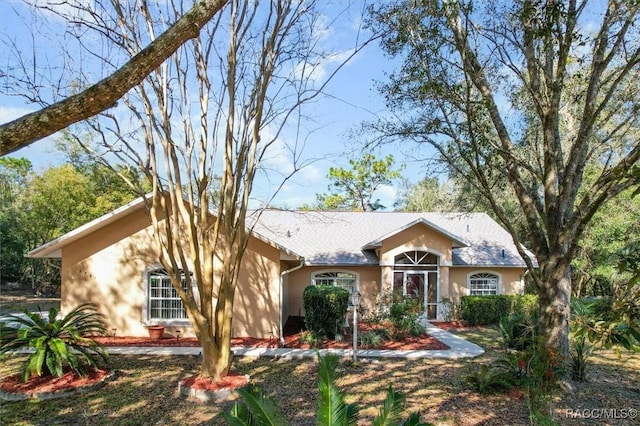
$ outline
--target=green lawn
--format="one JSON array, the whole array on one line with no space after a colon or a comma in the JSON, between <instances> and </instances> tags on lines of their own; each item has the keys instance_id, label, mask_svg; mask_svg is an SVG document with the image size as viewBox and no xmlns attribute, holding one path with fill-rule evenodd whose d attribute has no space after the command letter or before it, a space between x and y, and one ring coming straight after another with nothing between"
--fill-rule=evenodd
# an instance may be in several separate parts
<instances>
[{"instance_id":1,"label":"green lawn","mask_svg":"<svg viewBox=\"0 0 640 426\"><path fill-rule=\"evenodd\" d=\"M177 396L177 382L198 370L197 360L191 356L112 356L111 368L118 372L117 379L98 391L66 399L41 402L23 402L3 403L0 409L0 418L4 424L38 424L121 425L178 424L190 425L211 424L225 424L216 416L229 409L231 404L200 404ZM494 328L471 329L460 333L475 342L488 346L487 354L472 360L364 361L354 365L345 361L341 366L342 387L347 395L347 402L357 402L361 409L361 424L369 424L381 405L389 382L407 395L407 412L417 410L423 412L422 419L440 425L510 425L529 424L527 401L501 394L485 396L477 394L464 381L465 375L480 363L486 362L496 356L498 333ZM553 412L560 424L590 424L581 419L566 419L567 409L638 408L638 384L640 380L640 356L624 354L618 360L612 351L596 356L589 383L575 385L573 394L556 396L553 402ZM316 390L316 365L314 360L236 359L235 368L247 374L280 404L292 423L298 425L315 424ZM24 358L15 356L1 361L0 376L9 375ZM615 425L638 424L622 418Z\"/></svg>"}]
</instances>

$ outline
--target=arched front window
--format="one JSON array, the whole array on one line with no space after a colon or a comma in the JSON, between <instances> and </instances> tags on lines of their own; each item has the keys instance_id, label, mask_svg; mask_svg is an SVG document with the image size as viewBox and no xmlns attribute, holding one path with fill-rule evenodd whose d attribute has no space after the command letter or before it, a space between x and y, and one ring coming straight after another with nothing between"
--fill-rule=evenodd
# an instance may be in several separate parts
<instances>
[{"instance_id":1,"label":"arched front window","mask_svg":"<svg viewBox=\"0 0 640 426\"><path fill-rule=\"evenodd\" d=\"M421 269L435 269L432 267L437 267L438 263L438 256L428 252L422 251L408 251L395 256L394 261L395 268L402 267L418 267Z\"/></svg>"},{"instance_id":2,"label":"arched front window","mask_svg":"<svg viewBox=\"0 0 640 426\"><path fill-rule=\"evenodd\" d=\"M350 294L354 291L352 290L357 287L357 278L356 274L348 272L334 271L329 272L323 272L314 274L312 281L314 285L329 285L338 286L346 289Z\"/></svg>"},{"instance_id":3,"label":"arched front window","mask_svg":"<svg viewBox=\"0 0 640 426\"><path fill-rule=\"evenodd\" d=\"M158 269L148 273L148 320L162 320L187 319L186 311L184 310L182 301L172 284L168 273L163 269ZM187 286L184 271L182 274L182 287L186 290Z\"/></svg>"},{"instance_id":4,"label":"arched front window","mask_svg":"<svg viewBox=\"0 0 640 426\"><path fill-rule=\"evenodd\" d=\"M468 282L469 294L482 296L485 295L495 295L499 294L499 286L500 278L497 274L485 272L469 275Z\"/></svg>"}]
</instances>

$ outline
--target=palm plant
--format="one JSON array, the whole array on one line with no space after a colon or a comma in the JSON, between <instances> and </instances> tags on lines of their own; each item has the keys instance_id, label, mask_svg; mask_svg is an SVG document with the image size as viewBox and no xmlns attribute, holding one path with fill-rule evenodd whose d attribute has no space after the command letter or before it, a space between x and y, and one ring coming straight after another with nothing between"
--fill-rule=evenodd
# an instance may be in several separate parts
<instances>
[{"instance_id":1,"label":"palm plant","mask_svg":"<svg viewBox=\"0 0 640 426\"><path fill-rule=\"evenodd\" d=\"M0 355L21 350L34 350L33 354L28 358L23 368L23 377L26 382L31 376L54 375L58 377L63 375L64 367L68 367L80 375L84 375L88 366L97 367L96 358L100 358L105 362L109 359L106 349L88 336L106 335L105 316L98 312L94 304L82 304L71 311L61 319L57 319L59 309L51 308L47 316L42 316L38 313L33 313L23 310L21 314L11 314L5 317L5 321L0 322Z\"/></svg>"},{"instance_id":2,"label":"palm plant","mask_svg":"<svg viewBox=\"0 0 640 426\"><path fill-rule=\"evenodd\" d=\"M229 425L236 426L262 425L269 426L278 426L287 424L285 417L280 408L273 400L266 396L260 388L252 385L236 390L242 399L244 404L235 403L230 413L223 414Z\"/></svg>"},{"instance_id":3,"label":"palm plant","mask_svg":"<svg viewBox=\"0 0 640 426\"><path fill-rule=\"evenodd\" d=\"M348 425L355 424L358 418L359 410L355 404L346 404L343 393L336 385L337 377L338 358L331 354L323 357L318 354L318 385L320 393L320 398L317 413L317 419L318 425L328 426L341 425Z\"/></svg>"},{"instance_id":4,"label":"palm plant","mask_svg":"<svg viewBox=\"0 0 640 426\"><path fill-rule=\"evenodd\" d=\"M318 371L320 398L317 414L317 424L324 426L344 426L357 424L359 410L355 404L346 404L343 394L337 386L337 374L338 358L333 355L322 356L317 352L319 364ZM243 404L236 402L230 413L225 414L225 418L230 425L260 426L265 425L284 425L288 424L282 412L275 402L264 394L258 387L250 386L237 390L241 397ZM376 426L428 426L429 424L420 422L418 412L413 413L403 422L405 399L404 395L394 391L390 384L385 401L373 423Z\"/></svg>"}]
</instances>

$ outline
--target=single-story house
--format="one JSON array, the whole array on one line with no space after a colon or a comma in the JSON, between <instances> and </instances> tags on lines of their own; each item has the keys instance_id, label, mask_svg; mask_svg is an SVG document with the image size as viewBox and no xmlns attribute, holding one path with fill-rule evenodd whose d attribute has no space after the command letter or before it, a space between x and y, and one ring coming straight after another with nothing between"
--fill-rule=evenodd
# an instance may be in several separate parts
<instances>
[{"instance_id":1,"label":"single-story house","mask_svg":"<svg viewBox=\"0 0 640 426\"><path fill-rule=\"evenodd\" d=\"M235 335L263 338L281 338L284 323L291 316L304 316L302 293L308 285L335 285L361 292L363 310L374 309L379 296L394 291L417 298L427 320L437 320L446 318L448 301L458 301L461 295L519 294L524 290L525 265L508 233L485 213L334 212L264 210L252 214L253 224L236 291L233 328ZM153 243L153 229L142 199L137 199L28 253L32 258L61 258L61 308L63 313L84 302L95 302L107 317L109 329L120 335L138 336L147 335L147 325L164 324L168 332L180 330L186 336L193 334L181 302L159 262L159 256Z\"/></svg>"}]
</instances>

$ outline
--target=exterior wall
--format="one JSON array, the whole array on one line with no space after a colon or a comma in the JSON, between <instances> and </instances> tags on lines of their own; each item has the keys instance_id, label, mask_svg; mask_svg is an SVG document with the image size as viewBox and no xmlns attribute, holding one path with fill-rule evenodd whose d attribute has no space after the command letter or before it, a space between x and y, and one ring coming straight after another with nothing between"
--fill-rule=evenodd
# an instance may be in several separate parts
<instances>
[{"instance_id":1,"label":"exterior wall","mask_svg":"<svg viewBox=\"0 0 640 426\"><path fill-rule=\"evenodd\" d=\"M274 338L279 337L280 311L280 252L275 248L255 238L251 238L244 255L235 296L233 326L234 336L243 337Z\"/></svg>"},{"instance_id":2,"label":"exterior wall","mask_svg":"<svg viewBox=\"0 0 640 426\"><path fill-rule=\"evenodd\" d=\"M525 269L523 268L510 268L498 267L494 268L486 267L452 267L449 274L450 278L449 289L450 298L455 301L459 301L461 296L468 295L468 276L475 273L486 272L497 274L500 278L499 281L499 294L523 294L524 290L524 285L522 279Z\"/></svg>"},{"instance_id":3,"label":"exterior wall","mask_svg":"<svg viewBox=\"0 0 640 426\"><path fill-rule=\"evenodd\" d=\"M155 248L150 222L143 207L122 219L64 247L62 253L62 272L61 309L65 314L79 304L89 302L97 304L101 312L107 316L107 329L121 336L148 336L145 326L150 324L144 314L147 301L145 271L159 266L159 255ZM257 239L251 238L244 256L235 297L233 330L235 336L247 336L263 338L278 336L280 304L279 273L279 251ZM185 337L194 335L188 320L171 320L167 325L166 332L171 334L180 329Z\"/></svg>"},{"instance_id":4,"label":"exterior wall","mask_svg":"<svg viewBox=\"0 0 640 426\"><path fill-rule=\"evenodd\" d=\"M303 298L302 297L304 289L312 283L312 275L318 272L325 271L341 271L355 273L357 276L357 282L359 290L362 296L361 306L366 309L372 309L375 305L376 299L380 292L380 268L376 266L342 266L338 267L316 266L311 267L305 267L293 272L288 275L288 281L287 292L285 293L286 303L288 307L287 314L283 317L294 316L304 316Z\"/></svg>"},{"instance_id":5,"label":"exterior wall","mask_svg":"<svg viewBox=\"0 0 640 426\"><path fill-rule=\"evenodd\" d=\"M377 296L391 287L394 255L407 251L420 250L429 251L440 256L439 281L439 302L443 297L458 300L461 295L468 294L467 278L470 273L491 272L500 275L500 294L522 293L523 289L521 278L524 268L491 268L451 267L451 240L420 223L406 230L385 240L379 250L381 266L304 267L282 276L283 295L280 291L280 272L293 266L281 264L279 250L255 238L250 239L240 272L235 298L234 323L234 335L267 338L278 337L280 322L291 316L304 316L302 293L311 282L313 274L322 271L348 271L356 274L363 308L374 309ZM146 336L148 322L145 316L147 301L145 271L158 266L159 255L156 251L150 223L145 209L141 206L125 217L76 241L70 243L62 249L62 274L61 308L65 314L80 303L94 302L107 317L107 328L118 335ZM180 329L184 336L193 336L188 320L174 321L167 325L169 335Z\"/></svg>"},{"instance_id":6,"label":"exterior wall","mask_svg":"<svg viewBox=\"0 0 640 426\"><path fill-rule=\"evenodd\" d=\"M451 265L451 253L452 243L449 238L441 234L422 224L417 224L383 241L379 256L381 265L386 266L393 266L395 256L401 253L414 250L419 250L428 251L439 256L441 265Z\"/></svg>"},{"instance_id":7,"label":"exterior wall","mask_svg":"<svg viewBox=\"0 0 640 426\"><path fill-rule=\"evenodd\" d=\"M143 307L146 303L143 282L143 272L148 265L157 264L159 256L153 249L154 245L146 212L141 208L120 220L64 247L62 251L62 268L61 309L65 314L79 304L88 302L97 304L101 312L107 316L107 328L118 335L147 336L142 316Z\"/></svg>"}]
</instances>

